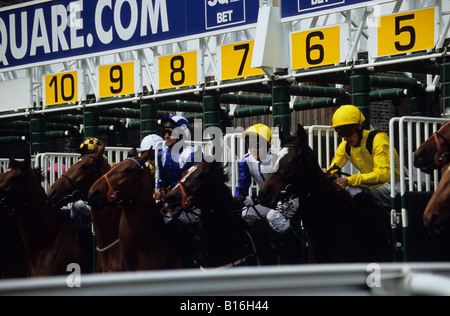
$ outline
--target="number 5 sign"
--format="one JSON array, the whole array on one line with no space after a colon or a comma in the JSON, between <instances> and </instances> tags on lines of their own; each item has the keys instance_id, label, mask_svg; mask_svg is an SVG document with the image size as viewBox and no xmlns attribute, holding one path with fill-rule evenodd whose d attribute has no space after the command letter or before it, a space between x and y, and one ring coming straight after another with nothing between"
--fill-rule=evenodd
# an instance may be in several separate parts
<instances>
[{"instance_id":1,"label":"number 5 sign","mask_svg":"<svg viewBox=\"0 0 450 316\"><path fill-rule=\"evenodd\" d=\"M348 29L347 25L338 25L324 28L312 29L305 31L298 32L290 34L291 58L291 68L295 70L296 69L306 68L326 65L335 64L345 61L347 55L349 42L348 37Z\"/></svg>"},{"instance_id":2,"label":"number 5 sign","mask_svg":"<svg viewBox=\"0 0 450 316\"><path fill-rule=\"evenodd\" d=\"M369 28L369 50L371 57L376 57L385 56L418 51L432 49L437 41L438 31L438 27L436 24L438 11L435 7L390 15L376 18L375 27Z\"/></svg>"}]
</instances>

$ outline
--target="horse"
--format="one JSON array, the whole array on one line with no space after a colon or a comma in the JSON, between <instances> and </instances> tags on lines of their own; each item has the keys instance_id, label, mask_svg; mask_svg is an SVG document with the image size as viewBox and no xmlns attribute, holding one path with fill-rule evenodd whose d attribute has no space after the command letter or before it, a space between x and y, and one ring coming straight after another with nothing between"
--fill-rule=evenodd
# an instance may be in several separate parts
<instances>
[{"instance_id":1,"label":"horse","mask_svg":"<svg viewBox=\"0 0 450 316\"><path fill-rule=\"evenodd\" d=\"M239 265L261 265L260 258L256 256L256 250L250 235L240 213L233 211L233 197L230 189L226 184L228 177L221 162L201 162L187 170L183 177L178 183L164 198L164 210L171 216L175 218L183 212L192 212L200 209L200 232L201 266L206 268L229 267Z\"/></svg>"},{"instance_id":2,"label":"horse","mask_svg":"<svg viewBox=\"0 0 450 316\"><path fill-rule=\"evenodd\" d=\"M20 234L17 216L17 213L9 210L10 209L2 209L0 212L0 253L2 254L0 257L0 279L21 278L26 277L26 262L27 264L25 249Z\"/></svg>"},{"instance_id":3,"label":"horse","mask_svg":"<svg viewBox=\"0 0 450 316\"><path fill-rule=\"evenodd\" d=\"M83 156L52 184L48 190L49 202L51 206L58 209L67 204L80 200L86 201L89 190L93 183L109 171L111 167L104 155L106 145L104 143L92 153L88 155ZM110 272L119 270L120 260L120 253L117 244L119 238L118 233L121 210L116 204L108 204L100 210L91 207L91 216L97 245L96 250L96 268L97 272Z\"/></svg>"},{"instance_id":4,"label":"horse","mask_svg":"<svg viewBox=\"0 0 450 316\"><path fill-rule=\"evenodd\" d=\"M280 134L282 145L273 173L270 173L261 187L259 192L261 204L270 207L274 207L277 201L288 195L298 197L300 202L299 210L309 244L308 253L309 261L321 263L346 262L367 262L388 261L392 260L391 248L386 229L371 217L383 214L388 218L384 210L367 193L364 198L365 204L373 206L370 213L366 210L360 212L356 204L346 190L338 191L327 174L322 171L312 150L307 143L307 136L303 126L299 124L297 132L294 136L287 136ZM369 220L365 217L371 216Z\"/></svg>"},{"instance_id":5,"label":"horse","mask_svg":"<svg viewBox=\"0 0 450 316\"><path fill-rule=\"evenodd\" d=\"M88 202L94 208L100 209L107 203L114 203L121 206L121 215L119 227L120 265L120 270L125 271L167 269L190 267L183 255L182 244L174 233L169 230L160 213L153 198L154 188L154 177L149 168L144 165L150 157L150 151L146 151L141 157L130 157L115 166L93 184L89 191Z\"/></svg>"},{"instance_id":6,"label":"horse","mask_svg":"<svg viewBox=\"0 0 450 316\"><path fill-rule=\"evenodd\" d=\"M450 122L448 122L439 128L436 132L418 147L414 153L414 167L419 168L423 172L430 174L436 169L440 169L444 166L448 164L450 161L448 157L450 154Z\"/></svg>"},{"instance_id":7,"label":"horse","mask_svg":"<svg viewBox=\"0 0 450 316\"><path fill-rule=\"evenodd\" d=\"M0 176L0 191L5 198L1 201L3 207L17 212L20 233L27 255L27 275L31 277L49 275L67 274L68 265L72 263L78 264L82 273L92 273L92 245L84 244L69 219L49 206L47 196L41 185L39 169L33 170L31 166L31 158L28 153L23 162L16 161L14 158L10 158L9 168Z\"/></svg>"}]
</instances>

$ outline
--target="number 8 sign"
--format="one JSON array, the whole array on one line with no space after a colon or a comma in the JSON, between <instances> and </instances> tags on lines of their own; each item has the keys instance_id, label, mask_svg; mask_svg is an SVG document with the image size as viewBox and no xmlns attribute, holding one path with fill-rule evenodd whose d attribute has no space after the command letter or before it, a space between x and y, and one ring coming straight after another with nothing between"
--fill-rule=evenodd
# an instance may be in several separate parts
<instances>
[{"instance_id":1,"label":"number 8 sign","mask_svg":"<svg viewBox=\"0 0 450 316\"><path fill-rule=\"evenodd\" d=\"M175 88L193 85L197 85L199 81L198 78L198 73L200 73L197 68L199 64L197 51L192 51L158 57L158 64L157 68L159 72L159 77L158 75L159 83L158 88L161 89Z\"/></svg>"}]
</instances>

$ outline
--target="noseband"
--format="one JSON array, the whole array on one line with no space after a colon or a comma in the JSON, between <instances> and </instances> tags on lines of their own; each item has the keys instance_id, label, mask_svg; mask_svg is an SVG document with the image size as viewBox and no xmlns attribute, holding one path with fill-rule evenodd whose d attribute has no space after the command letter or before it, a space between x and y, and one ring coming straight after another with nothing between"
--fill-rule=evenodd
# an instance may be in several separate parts
<instances>
[{"instance_id":1,"label":"noseband","mask_svg":"<svg viewBox=\"0 0 450 316\"><path fill-rule=\"evenodd\" d=\"M101 177L104 178L108 186L107 198L108 202L117 204L121 204L123 203L123 199L122 199L118 201L121 191L117 190L115 190L112 186L108 177L109 173L115 169L116 168L114 168ZM122 164L126 162L127 160L131 160L137 164L141 172L143 171L145 166L141 165L140 162L135 159L131 157L129 157L114 167L117 167Z\"/></svg>"},{"instance_id":2,"label":"noseband","mask_svg":"<svg viewBox=\"0 0 450 316\"><path fill-rule=\"evenodd\" d=\"M438 156L438 154L442 152L442 150L441 145L439 139L440 137L444 142L447 148L447 150L450 150L450 144L446 138L442 135L440 131L445 127L450 124L450 122L447 122L446 124L441 127L438 131L433 134L436 144L437 148L437 152L434 158L434 162L436 165L441 167L447 163L447 160L444 164L444 158L449 155L450 155L450 151L445 152Z\"/></svg>"}]
</instances>

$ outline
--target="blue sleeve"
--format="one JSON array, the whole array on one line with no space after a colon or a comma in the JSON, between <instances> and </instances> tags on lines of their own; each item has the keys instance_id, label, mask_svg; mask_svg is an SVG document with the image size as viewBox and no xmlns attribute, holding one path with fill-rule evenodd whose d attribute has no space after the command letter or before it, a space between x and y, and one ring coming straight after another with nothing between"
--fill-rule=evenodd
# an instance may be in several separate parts
<instances>
[{"instance_id":1,"label":"blue sleeve","mask_svg":"<svg viewBox=\"0 0 450 316\"><path fill-rule=\"evenodd\" d=\"M249 190L251 184L252 178L247 163L244 158L242 159L238 166L238 173L239 177L238 181L238 185L235 192L234 196L242 195L243 196L248 196Z\"/></svg>"},{"instance_id":2,"label":"blue sleeve","mask_svg":"<svg viewBox=\"0 0 450 316\"><path fill-rule=\"evenodd\" d=\"M166 172L162 164L162 155L163 151L159 151L158 156L158 161L159 173L159 177L157 185L157 189L168 187L168 184Z\"/></svg>"}]
</instances>

